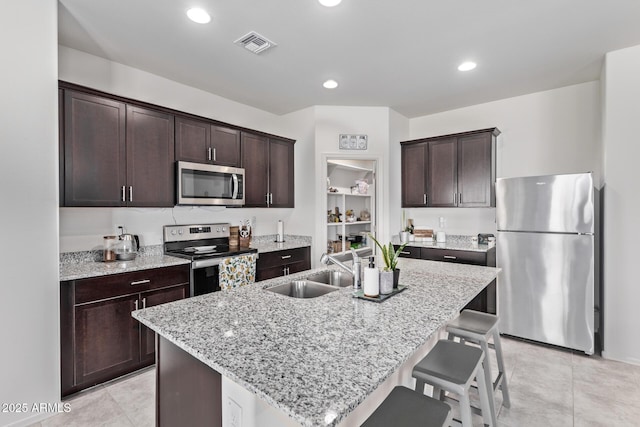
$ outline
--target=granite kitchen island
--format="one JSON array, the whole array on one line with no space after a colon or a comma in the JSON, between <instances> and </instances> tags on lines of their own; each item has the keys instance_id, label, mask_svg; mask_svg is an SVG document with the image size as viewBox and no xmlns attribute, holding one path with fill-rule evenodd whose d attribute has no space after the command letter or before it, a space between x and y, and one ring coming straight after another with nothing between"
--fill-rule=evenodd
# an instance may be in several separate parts
<instances>
[{"instance_id":1,"label":"granite kitchen island","mask_svg":"<svg viewBox=\"0 0 640 427\"><path fill-rule=\"evenodd\" d=\"M218 418L212 425L267 426L272 425L337 426L359 425L375 408L393 386L399 384L411 385L410 369L432 346L447 321L455 317L459 311L497 276L499 269L486 267L419 260L403 259L399 265L401 269L400 283L409 287L405 291L381 303L352 298L352 288L344 288L315 298L297 299L267 291L263 288L305 277L322 269L312 270L262 282L225 292L218 292L133 312L134 317L157 333L160 338L157 369L158 391L166 392L170 384L172 396L193 394L189 401L198 411L198 405ZM194 383L189 390L180 390L180 371L164 369L163 347L174 354L182 355L206 377L199 382L218 381L218 389L210 395L194 392L200 386ZM167 411L175 415L179 408L157 408L158 425L166 425ZM188 381L185 367L184 384L192 384Z\"/></svg>"}]
</instances>

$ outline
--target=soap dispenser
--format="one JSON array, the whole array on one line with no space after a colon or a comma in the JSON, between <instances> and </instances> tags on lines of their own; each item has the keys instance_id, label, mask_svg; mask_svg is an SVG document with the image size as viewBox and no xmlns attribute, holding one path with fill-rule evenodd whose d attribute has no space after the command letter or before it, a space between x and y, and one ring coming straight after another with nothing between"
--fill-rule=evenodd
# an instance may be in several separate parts
<instances>
[{"instance_id":1,"label":"soap dispenser","mask_svg":"<svg viewBox=\"0 0 640 427\"><path fill-rule=\"evenodd\" d=\"M363 288L365 296L370 297L379 297L379 272L375 265L375 257L370 255L369 260L369 265L364 270L364 284Z\"/></svg>"}]
</instances>

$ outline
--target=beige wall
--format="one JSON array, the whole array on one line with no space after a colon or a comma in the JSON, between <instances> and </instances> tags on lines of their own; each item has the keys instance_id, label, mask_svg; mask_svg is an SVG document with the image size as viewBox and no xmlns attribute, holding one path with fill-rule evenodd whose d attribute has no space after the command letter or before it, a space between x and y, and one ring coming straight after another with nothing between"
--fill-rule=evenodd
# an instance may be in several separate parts
<instances>
[{"instance_id":1,"label":"beige wall","mask_svg":"<svg viewBox=\"0 0 640 427\"><path fill-rule=\"evenodd\" d=\"M2 328L0 358L0 404L25 403L27 412L0 412L0 425L25 425L51 414L32 412L32 405L43 403L54 404L60 401L59 344L58 220L57 159L58 130L57 125L57 2L53 0L24 0L16 2L5 2L0 17L2 63L0 77L4 83L0 105L0 137L3 153L0 157L0 198L2 202L3 243L0 247L0 324Z\"/></svg>"},{"instance_id":2,"label":"beige wall","mask_svg":"<svg viewBox=\"0 0 640 427\"><path fill-rule=\"evenodd\" d=\"M604 313L604 357L640 364L640 345L638 329L640 322L640 311L637 306L640 299L637 263L637 243L640 238L638 215L640 204L638 185L640 181L640 169L637 164L640 157L640 125L638 103L640 96L640 46L607 53L603 79L604 107L603 133L604 157Z\"/></svg>"}]
</instances>

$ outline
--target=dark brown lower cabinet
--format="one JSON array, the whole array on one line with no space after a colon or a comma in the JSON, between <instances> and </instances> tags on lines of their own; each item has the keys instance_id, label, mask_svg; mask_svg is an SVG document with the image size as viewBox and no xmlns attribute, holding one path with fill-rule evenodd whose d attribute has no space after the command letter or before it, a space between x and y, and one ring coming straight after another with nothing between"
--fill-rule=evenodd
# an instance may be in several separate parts
<instances>
[{"instance_id":1,"label":"dark brown lower cabinet","mask_svg":"<svg viewBox=\"0 0 640 427\"><path fill-rule=\"evenodd\" d=\"M221 374L197 359L163 337L159 337L158 346L158 360L156 368L156 426L161 427L186 426L222 427L222 407Z\"/></svg>"},{"instance_id":2,"label":"dark brown lower cabinet","mask_svg":"<svg viewBox=\"0 0 640 427\"><path fill-rule=\"evenodd\" d=\"M189 291L189 265L176 266L70 281L61 282L61 381L62 397L152 364L155 360L155 334L135 320L130 314L134 310L186 298Z\"/></svg>"},{"instance_id":3,"label":"dark brown lower cabinet","mask_svg":"<svg viewBox=\"0 0 640 427\"><path fill-rule=\"evenodd\" d=\"M94 385L107 377L117 377L119 373L129 371L136 367L139 363L140 358L138 322L133 319L130 314L138 298L137 294L128 296L79 305L74 308L75 326L75 355L75 381L76 385L85 384Z\"/></svg>"},{"instance_id":4,"label":"dark brown lower cabinet","mask_svg":"<svg viewBox=\"0 0 640 427\"><path fill-rule=\"evenodd\" d=\"M400 255L402 257L435 261L451 262L484 266L496 267L496 251L495 247L489 249L485 252L445 249L420 247L414 246L406 246L403 250ZM496 314L496 280L494 280L477 296L465 307L471 309L489 313ZM394 245L396 250L400 245Z\"/></svg>"},{"instance_id":5,"label":"dark brown lower cabinet","mask_svg":"<svg viewBox=\"0 0 640 427\"><path fill-rule=\"evenodd\" d=\"M265 280L307 270L311 268L310 253L310 247L305 247L271 252L260 254L257 261L256 272L256 281Z\"/></svg>"}]
</instances>

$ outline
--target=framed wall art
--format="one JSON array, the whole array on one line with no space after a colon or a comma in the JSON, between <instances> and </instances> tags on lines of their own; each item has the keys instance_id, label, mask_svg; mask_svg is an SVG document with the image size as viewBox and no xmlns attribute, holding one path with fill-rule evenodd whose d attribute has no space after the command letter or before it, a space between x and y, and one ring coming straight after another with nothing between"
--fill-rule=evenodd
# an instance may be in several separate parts
<instances>
[{"instance_id":1,"label":"framed wall art","mask_svg":"<svg viewBox=\"0 0 640 427\"><path fill-rule=\"evenodd\" d=\"M345 134L339 134L339 149L344 150L367 150L368 146L368 140L367 135Z\"/></svg>"}]
</instances>

